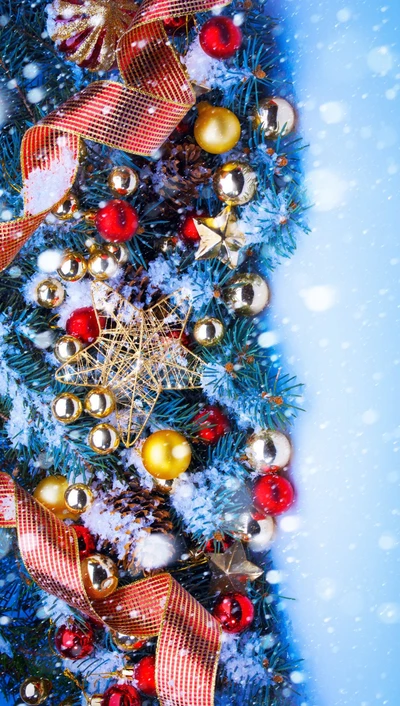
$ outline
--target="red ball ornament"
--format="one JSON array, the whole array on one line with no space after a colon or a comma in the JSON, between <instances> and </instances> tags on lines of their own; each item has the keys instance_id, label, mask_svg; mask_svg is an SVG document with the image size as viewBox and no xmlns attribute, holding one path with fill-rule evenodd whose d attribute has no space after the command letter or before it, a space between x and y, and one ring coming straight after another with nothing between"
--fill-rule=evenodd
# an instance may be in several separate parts
<instances>
[{"instance_id":1,"label":"red ball ornament","mask_svg":"<svg viewBox=\"0 0 400 706\"><path fill-rule=\"evenodd\" d=\"M90 343L97 339L100 334L100 328L93 307L83 307L72 312L66 323L66 333L77 338L84 343ZM100 324L103 325L104 317L100 317Z\"/></svg>"},{"instance_id":2,"label":"red ball ornament","mask_svg":"<svg viewBox=\"0 0 400 706\"><path fill-rule=\"evenodd\" d=\"M253 621L254 617L254 606L248 597L238 593L228 593L230 594L221 595L217 600L213 610L213 615L220 623L224 631L231 633L238 633L243 631L249 627Z\"/></svg>"},{"instance_id":3,"label":"red ball ornament","mask_svg":"<svg viewBox=\"0 0 400 706\"><path fill-rule=\"evenodd\" d=\"M182 336L180 340L182 345L186 347L189 347L191 343L191 339L189 335L184 331L181 333L181 330L175 330L173 329L166 332L166 337L169 338L175 339L179 339L180 335Z\"/></svg>"},{"instance_id":4,"label":"red ball ornament","mask_svg":"<svg viewBox=\"0 0 400 706\"><path fill-rule=\"evenodd\" d=\"M239 27L236 26L231 18L223 16L216 16L208 20L203 26L200 31L199 38L202 49L209 56L218 59L227 59L233 56L240 47L242 42L242 33Z\"/></svg>"},{"instance_id":5,"label":"red ball ornament","mask_svg":"<svg viewBox=\"0 0 400 706\"><path fill-rule=\"evenodd\" d=\"M125 201L119 199L115 199L108 202L104 207L100 208L96 215L95 222L96 227L101 236L106 240L110 242L124 242L130 240L136 232L139 222L137 212L130 204Z\"/></svg>"},{"instance_id":6,"label":"red ball ornament","mask_svg":"<svg viewBox=\"0 0 400 706\"><path fill-rule=\"evenodd\" d=\"M201 215L200 213L196 214L191 213L187 215L182 221L179 227L178 234L180 239L189 244L195 244L200 241L200 237L195 224L194 219L197 215Z\"/></svg>"},{"instance_id":7,"label":"red ball ornament","mask_svg":"<svg viewBox=\"0 0 400 706\"><path fill-rule=\"evenodd\" d=\"M85 527L81 525L72 525L77 535L78 540L79 554L81 560L87 557L96 552L96 546L95 541L89 530Z\"/></svg>"},{"instance_id":8,"label":"red ball ornament","mask_svg":"<svg viewBox=\"0 0 400 706\"><path fill-rule=\"evenodd\" d=\"M255 483L253 489L253 501L257 509L265 514L274 515L279 515L285 512L290 508L294 501L294 491L290 482L285 478L276 474L268 474L260 477Z\"/></svg>"},{"instance_id":9,"label":"red ball ornament","mask_svg":"<svg viewBox=\"0 0 400 706\"><path fill-rule=\"evenodd\" d=\"M141 706L141 699L137 690L132 686L128 684L116 684L111 686L104 692L101 704L101 706Z\"/></svg>"},{"instance_id":10,"label":"red ball ornament","mask_svg":"<svg viewBox=\"0 0 400 706\"><path fill-rule=\"evenodd\" d=\"M140 691L147 696L157 696L155 678L155 657L151 655L142 658L137 664L135 668L135 680Z\"/></svg>"},{"instance_id":11,"label":"red ball ornament","mask_svg":"<svg viewBox=\"0 0 400 706\"><path fill-rule=\"evenodd\" d=\"M57 629L54 640L56 649L62 657L66 659L77 660L82 659L92 653L94 646L94 635L92 629L88 626L83 627L74 621L69 624L63 625Z\"/></svg>"},{"instance_id":12,"label":"red ball ornament","mask_svg":"<svg viewBox=\"0 0 400 706\"><path fill-rule=\"evenodd\" d=\"M210 405L203 408L193 419L193 424L197 427L195 433L196 437L209 444L215 444L229 429L229 422L227 418L217 406Z\"/></svg>"}]
</instances>

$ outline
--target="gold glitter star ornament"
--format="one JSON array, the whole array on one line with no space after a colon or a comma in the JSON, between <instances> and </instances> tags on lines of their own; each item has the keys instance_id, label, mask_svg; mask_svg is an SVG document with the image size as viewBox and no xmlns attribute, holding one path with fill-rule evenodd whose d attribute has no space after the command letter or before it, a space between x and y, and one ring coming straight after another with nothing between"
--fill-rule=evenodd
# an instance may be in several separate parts
<instances>
[{"instance_id":1,"label":"gold glitter star ornament","mask_svg":"<svg viewBox=\"0 0 400 706\"><path fill-rule=\"evenodd\" d=\"M194 219L195 226L200 237L200 243L195 256L196 260L209 259L217 257L233 269L237 267L239 263L240 250L246 243L245 235L240 230L237 221L237 217L228 205L217 216L204 218Z\"/></svg>"},{"instance_id":2,"label":"gold glitter star ornament","mask_svg":"<svg viewBox=\"0 0 400 706\"><path fill-rule=\"evenodd\" d=\"M201 374L203 366L202 360L184 347L181 340L190 312L187 298L180 290L165 298L147 310L139 309L102 282L93 282L92 287L92 298L101 335L94 343L80 351L57 370L56 379L64 384L108 390L115 400L115 417L119 434L125 446L130 447L136 442L148 420L162 390L201 388Z\"/></svg>"},{"instance_id":3,"label":"gold glitter star ornament","mask_svg":"<svg viewBox=\"0 0 400 706\"><path fill-rule=\"evenodd\" d=\"M213 553L209 555L209 559L212 571L212 582L211 586L212 590L221 592L234 591L245 593L247 581L253 581L263 574L263 570L259 567L248 560L245 551L241 542L234 542L224 553Z\"/></svg>"}]
</instances>

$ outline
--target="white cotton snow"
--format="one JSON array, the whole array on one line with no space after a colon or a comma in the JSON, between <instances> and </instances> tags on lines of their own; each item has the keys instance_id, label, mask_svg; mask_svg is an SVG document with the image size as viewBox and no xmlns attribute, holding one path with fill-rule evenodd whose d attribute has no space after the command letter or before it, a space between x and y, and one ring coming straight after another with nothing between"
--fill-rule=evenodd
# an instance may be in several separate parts
<instances>
[{"instance_id":1,"label":"white cotton snow","mask_svg":"<svg viewBox=\"0 0 400 706\"><path fill-rule=\"evenodd\" d=\"M31 171L24 183L23 195L27 213L34 215L51 209L68 191L74 179L77 162L73 153L66 142L65 138L60 137L58 145L61 150L61 156L57 158L53 159L52 163L45 168L39 166ZM64 139L64 143L60 141Z\"/></svg>"},{"instance_id":2,"label":"white cotton snow","mask_svg":"<svg viewBox=\"0 0 400 706\"><path fill-rule=\"evenodd\" d=\"M146 570L156 569L168 566L174 559L176 553L176 549L173 537L169 535L165 535L160 533L151 533L143 536L137 541L134 555L135 565L139 568Z\"/></svg>"}]
</instances>

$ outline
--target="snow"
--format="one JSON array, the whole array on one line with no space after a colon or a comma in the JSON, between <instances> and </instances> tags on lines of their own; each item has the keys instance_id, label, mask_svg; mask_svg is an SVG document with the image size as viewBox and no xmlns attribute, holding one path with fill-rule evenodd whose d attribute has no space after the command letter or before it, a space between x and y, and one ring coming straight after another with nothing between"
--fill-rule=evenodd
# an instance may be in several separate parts
<instances>
[{"instance_id":1,"label":"snow","mask_svg":"<svg viewBox=\"0 0 400 706\"><path fill-rule=\"evenodd\" d=\"M64 195L68 192L74 180L77 161L72 151L63 137L58 138L58 146L61 151L60 155L52 160L51 164L45 169L42 167L37 167L30 172L24 183L23 195L27 213L35 215L53 208L56 203L62 199ZM41 89L32 89L28 94L28 100L30 94ZM37 99L30 102L38 102L40 98Z\"/></svg>"},{"instance_id":2,"label":"snow","mask_svg":"<svg viewBox=\"0 0 400 706\"><path fill-rule=\"evenodd\" d=\"M55 273L61 262L63 254L62 250L54 249L47 249L39 254L37 261L37 266L40 271L44 273Z\"/></svg>"}]
</instances>

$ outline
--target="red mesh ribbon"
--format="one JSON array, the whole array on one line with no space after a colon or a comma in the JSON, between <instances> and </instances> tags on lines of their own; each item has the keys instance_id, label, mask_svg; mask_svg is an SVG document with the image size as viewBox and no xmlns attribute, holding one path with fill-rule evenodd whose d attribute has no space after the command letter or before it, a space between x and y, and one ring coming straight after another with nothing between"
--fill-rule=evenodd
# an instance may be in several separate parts
<instances>
[{"instance_id":1,"label":"red mesh ribbon","mask_svg":"<svg viewBox=\"0 0 400 706\"><path fill-rule=\"evenodd\" d=\"M117 50L118 65L125 84L108 81L95 82L66 101L63 105L27 131L21 144L21 166L24 189L24 217L0 225L0 271L8 266L30 236L44 219L48 212L62 200L73 184L78 166L79 141L81 137L135 154L150 155L160 147L195 102L195 95L179 58L168 40L162 20L209 10L217 4L228 4L230 0L170 0L144 0L134 18L131 28L121 37Z\"/></svg>"},{"instance_id":2,"label":"red mesh ribbon","mask_svg":"<svg viewBox=\"0 0 400 706\"><path fill-rule=\"evenodd\" d=\"M158 636L156 666L157 693L162 706L212 706L214 699L214 685L220 647L220 627L217 621L187 592L168 574L161 574L118 589L106 600L91 602L87 596L82 581L76 532L66 525L21 488L6 473L0 473L0 527L16 527L21 555L29 574L40 587L87 615L101 621L115 631L144 638Z\"/></svg>"}]
</instances>

